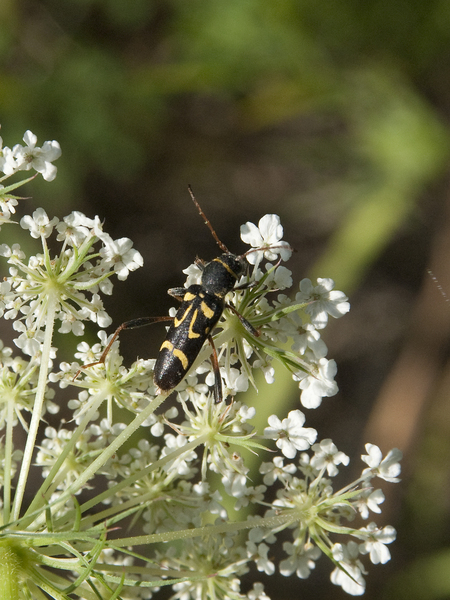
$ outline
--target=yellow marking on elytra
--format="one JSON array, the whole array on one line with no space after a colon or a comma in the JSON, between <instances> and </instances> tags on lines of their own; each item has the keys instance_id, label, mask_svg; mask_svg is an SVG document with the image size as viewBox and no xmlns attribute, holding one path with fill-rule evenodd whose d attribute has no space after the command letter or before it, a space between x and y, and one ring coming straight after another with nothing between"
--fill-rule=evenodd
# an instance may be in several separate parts
<instances>
[{"instance_id":1,"label":"yellow marking on elytra","mask_svg":"<svg viewBox=\"0 0 450 600\"><path fill-rule=\"evenodd\" d=\"M197 338L200 337L200 334L194 332L193 329L194 324L197 318L198 312L198 310L195 310L190 323L189 325L189 329L188 334L189 339Z\"/></svg>"},{"instance_id":2,"label":"yellow marking on elytra","mask_svg":"<svg viewBox=\"0 0 450 600\"><path fill-rule=\"evenodd\" d=\"M181 350L174 348L173 344L169 341L165 340L161 346L160 351L164 349L164 348L170 351L176 357L180 360L184 369L187 369L189 365L189 362L185 354Z\"/></svg>"},{"instance_id":3,"label":"yellow marking on elytra","mask_svg":"<svg viewBox=\"0 0 450 600\"><path fill-rule=\"evenodd\" d=\"M177 327L185 320L191 310L193 305L190 305L180 319L175 318L174 321L174 326Z\"/></svg>"},{"instance_id":4,"label":"yellow marking on elytra","mask_svg":"<svg viewBox=\"0 0 450 600\"><path fill-rule=\"evenodd\" d=\"M187 292L184 296L183 300L186 301L192 301L196 296L190 292Z\"/></svg>"},{"instance_id":5,"label":"yellow marking on elytra","mask_svg":"<svg viewBox=\"0 0 450 600\"><path fill-rule=\"evenodd\" d=\"M161 351L165 348L169 350L171 353L173 350L173 344L169 341L165 340L167 341L164 341L160 348L160 352Z\"/></svg>"},{"instance_id":6,"label":"yellow marking on elytra","mask_svg":"<svg viewBox=\"0 0 450 600\"><path fill-rule=\"evenodd\" d=\"M201 302L201 309L206 318L210 319L214 316L214 312L205 302Z\"/></svg>"},{"instance_id":7,"label":"yellow marking on elytra","mask_svg":"<svg viewBox=\"0 0 450 600\"><path fill-rule=\"evenodd\" d=\"M178 358L182 364L183 368L187 369L189 365L189 362L186 356L182 351L178 349L174 349L173 352L174 356Z\"/></svg>"},{"instance_id":8,"label":"yellow marking on elytra","mask_svg":"<svg viewBox=\"0 0 450 600\"><path fill-rule=\"evenodd\" d=\"M233 272L231 268L224 262L219 258L215 258L214 261L220 263L236 280L237 278L237 276L235 272Z\"/></svg>"}]
</instances>

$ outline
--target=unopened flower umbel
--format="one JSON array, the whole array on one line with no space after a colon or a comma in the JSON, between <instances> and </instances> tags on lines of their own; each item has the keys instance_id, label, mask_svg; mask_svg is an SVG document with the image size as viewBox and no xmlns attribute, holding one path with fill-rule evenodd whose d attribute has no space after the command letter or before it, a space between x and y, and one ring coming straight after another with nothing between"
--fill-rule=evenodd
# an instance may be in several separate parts
<instances>
[{"instance_id":1,"label":"unopened flower umbel","mask_svg":"<svg viewBox=\"0 0 450 600\"><path fill-rule=\"evenodd\" d=\"M245 223L240 238L251 247L245 257L249 267L225 298L226 307L212 335L217 352L217 364L225 401L215 402L216 377L210 360L211 348L207 342L176 390L176 404L164 410L165 393L154 384L155 356L137 360L128 368L124 367L117 340L99 363L111 339L103 329L112 325L101 298L144 262L129 238L114 240L103 229L101 217L88 217L77 210L64 217L51 216L42 207L20 217L20 199L12 193L23 181L0 188L0 225L23 228L31 237L37 252L29 257L18 243L0 245L5 267L0 285L0 316L13 325L15 350L0 344L0 486L2 492L0 542L0 599L75 598L86 600L158 597L160 588L171 585L173 599L268 599L262 582L276 572L305 580L323 555L331 561L331 582L354 596L364 592L369 563L385 564L396 532L391 526L378 527L373 518L380 513L384 497L375 480L399 481L401 453L395 449L384 455L376 445L366 444L361 477L336 490L334 478L348 468L350 458L328 438L321 440L300 409L270 416L263 432L254 428L258 407L246 406L243 393L256 383L255 373L260 372L277 393L274 361L282 363L300 389L299 403L313 409L337 392L335 360L327 358L327 349L321 335L330 317L338 318L350 310L346 295L334 289L332 279L304 280L295 285L293 274L283 263L292 253L277 215L264 215L257 224ZM54 162L62 153L56 140L38 146L36 136L27 130L21 144L0 147L1 182L33 169L50 182L56 176ZM53 341L53 331L82 337L89 320L99 329L97 344L80 341L73 360L63 361ZM200 283L202 272L197 262L186 269L186 287ZM259 457L259 479L248 472L247 449ZM241 588L241 578L251 572L260 574L247 594ZM63 403L70 418L54 419ZM43 476L39 483L29 475L32 467ZM15 448L12 440L27 438L23 448Z\"/></svg>"}]
</instances>

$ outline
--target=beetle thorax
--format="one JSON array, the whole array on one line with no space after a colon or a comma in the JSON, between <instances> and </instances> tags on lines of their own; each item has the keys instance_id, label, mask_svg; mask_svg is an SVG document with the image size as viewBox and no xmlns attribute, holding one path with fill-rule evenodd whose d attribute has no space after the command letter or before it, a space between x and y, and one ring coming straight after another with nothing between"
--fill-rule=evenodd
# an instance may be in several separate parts
<instances>
[{"instance_id":1,"label":"beetle thorax","mask_svg":"<svg viewBox=\"0 0 450 600\"><path fill-rule=\"evenodd\" d=\"M245 269L245 265L244 261L241 257L228 253L216 258L205 266L203 271L201 283L203 288L207 291L222 298L233 289L238 279L243 273Z\"/></svg>"}]
</instances>

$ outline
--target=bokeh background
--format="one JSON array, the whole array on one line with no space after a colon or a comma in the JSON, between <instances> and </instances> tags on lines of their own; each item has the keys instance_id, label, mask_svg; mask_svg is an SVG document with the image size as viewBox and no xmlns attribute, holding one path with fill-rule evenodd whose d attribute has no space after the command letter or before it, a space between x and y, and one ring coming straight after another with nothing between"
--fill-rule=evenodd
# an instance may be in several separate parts
<instances>
[{"instance_id":1,"label":"bokeh background","mask_svg":"<svg viewBox=\"0 0 450 600\"><path fill-rule=\"evenodd\" d=\"M386 451L395 446L404 452L402 484L388 487L380 524L394 524L399 538L390 548L394 559L387 566L370 566L366 599L450 599L450 208L449 181L450 131L450 8L448 0L341 0L334 2L302 0L0 0L0 118L5 145L14 145L29 127L40 141L57 138L63 150L56 179L51 185L38 178L29 189L28 211L40 206L60 218L74 209L100 216L112 237L130 237L144 257L146 265L117 287L106 305L116 324L137 316L166 314L172 303L165 290L183 284L182 270L198 256L209 261L218 250L188 197L189 183L224 243L236 254L244 250L238 234L241 222L256 221L267 212L278 212L285 227L285 237L297 251L290 264L296 280L306 277L331 277L349 295L353 310L326 330L330 356L338 361L339 396L326 400L318 411L307 411L307 424L318 428L322 438L329 437L355 461L351 477L359 473L358 457L368 440ZM328 583L330 567L324 557L308 581L262 576L272 600L345 598L346 594ZM273 411L281 417L298 405L298 389L279 371L277 388L262 383L248 401L258 407L262 422ZM155 355L163 334L142 330L126 333L120 343L127 361ZM7 239L20 239L18 229L2 228ZM87 332L85 338L95 341L95 329Z\"/></svg>"}]
</instances>

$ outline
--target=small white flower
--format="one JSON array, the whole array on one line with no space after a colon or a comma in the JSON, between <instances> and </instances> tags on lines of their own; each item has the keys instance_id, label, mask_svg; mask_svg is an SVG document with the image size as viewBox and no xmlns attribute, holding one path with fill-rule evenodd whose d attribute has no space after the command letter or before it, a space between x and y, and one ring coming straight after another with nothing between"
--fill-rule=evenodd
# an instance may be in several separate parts
<instances>
[{"instance_id":1,"label":"small white flower","mask_svg":"<svg viewBox=\"0 0 450 600\"><path fill-rule=\"evenodd\" d=\"M337 370L337 366L335 361L324 358L315 361L311 358L308 362L313 372L307 373L303 371L299 371L293 376L294 380L299 381L299 387L302 391L301 396L301 402L305 408L317 408L321 403L323 397L329 397L335 395L339 388L334 380Z\"/></svg>"},{"instance_id":2,"label":"small white flower","mask_svg":"<svg viewBox=\"0 0 450 600\"><path fill-rule=\"evenodd\" d=\"M331 574L330 579L333 584L341 586L344 591L351 595L358 596L364 594L365 590L365 581L362 574L366 572L359 558L359 548L357 543L352 541L345 545L335 544L332 550L333 558L339 563L342 568L336 567Z\"/></svg>"},{"instance_id":3,"label":"small white flower","mask_svg":"<svg viewBox=\"0 0 450 600\"><path fill-rule=\"evenodd\" d=\"M264 500L264 494L267 489L265 485L260 485L256 487L251 486L246 488L244 495L238 498L235 504L235 510L239 510L246 507L251 503L262 503Z\"/></svg>"},{"instance_id":4,"label":"small white flower","mask_svg":"<svg viewBox=\"0 0 450 600\"><path fill-rule=\"evenodd\" d=\"M333 290L334 282L331 278L317 278L318 285L314 287L309 279L303 279L300 283L300 292L296 294L296 301L300 303L310 303L305 307L305 311L311 316L311 323L318 329L324 328L328 323L328 314L335 318L339 318L350 310L350 305L346 296L341 291Z\"/></svg>"},{"instance_id":5,"label":"small white flower","mask_svg":"<svg viewBox=\"0 0 450 600\"><path fill-rule=\"evenodd\" d=\"M41 330L29 331L23 321L14 321L13 327L15 330L21 332L19 336L14 340L14 344L21 349L23 353L29 356L35 356L39 354L41 349L41 345L43 341L43 333Z\"/></svg>"},{"instance_id":6,"label":"small white flower","mask_svg":"<svg viewBox=\"0 0 450 600\"><path fill-rule=\"evenodd\" d=\"M305 546L299 546L290 542L283 542L283 550L289 555L289 557L281 561L279 566L281 575L290 576L295 572L297 576L302 579L306 579L310 576L311 570L315 568L315 561L321 556L321 552L317 546L310 545L309 547Z\"/></svg>"},{"instance_id":7,"label":"small white flower","mask_svg":"<svg viewBox=\"0 0 450 600\"><path fill-rule=\"evenodd\" d=\"M363 519L367 519L369 517L370 511L380 514L381 512L379 505L383 503L385 499L385 497L383 493L380 489L374 490L369 489L362 492L358 498L354 502L355 506L360 513Z\"/></svg>"},{"instance_id":8,"label":"small white flower","mask_svg":"<svg viewBox=\"0 0 450 600\"><path fill-rule=\"evenodd\" d=\"M13 147L12 151L19 170L29 170L32 168L41 174L46 181L52 181L56 176L57 168L51 163L61 157L61 151L59 143L56 140L44 142L42 148L36 146L37 138L31 131L27 130L23 136L23 140L26 145L25 147L19 144Z\"/></svg>"},{"instance_id":9,"label":"small white flower","mask_svg":"<svg viewBox=\"0 0 450 600\"><path fill-rule=\"evenodd\" d=\"M260 369L262 372L267 383L272 384L275 380L275 370L271 362L270 357L265 356L260 359L256 359L252 364L253 369Z\"/></svg>"},{"instance_id":10,"label":"small white flower","mask_svg":"<svg viewBox=\"0 0 450 600\"><path fill-rule=\"evenodd\" d=\"M245 405L242 405L239 409L238 413L240 418L241 422L245 422L254 418L256 414L256 409L253 407L249 407Z\"/></svg>"},{"instance_id":11,"label":"small white flower","mask_svg":"<svg viewBox=\"0 0 450 600\"><path fill-rule=\"evenodd\" d=\"M8 306L14 299L14 292L11 291L11 283L8 281L4 281L0 283L0 317L4 315L5 307Z\"/></svg>"},{"instance_id":12,"label":"small white flower","mask_svg":"<svg viewBox=\"0 0 450 600\"><path fill-rule=\"evenodd\" d=\"M291 287L293 283L292 276L292 272L284 266L279 266L271 272L265 281L265 284L269 286L278 290L282 290ZM269 271L274 265L267 263L266 270Z\"/></svg>"},{"instance_id":13,"label":"small white flower","mask_svg":"<svg viewBox=\"0 0 450 600\"><path fill-rule=\"evenodd\" d=\"M112 239L101 249L100 254L103 258L103 265L108 270L112 266L119 280L125 280L128 276L130 272L135 270L143 265L143 259L141 255L136 249L132 248L133 242L128 238L123 238L113 241Z\"/></svg>"},{"instance_id":14,"label":"small white flower","mask_svg":"<svg viewBox=\"0 0 450 600\"><path fill-rule=\"evenodd\" d=\"M260 521L261 517L256 515L248 517L254 522L254 527L248 531L248 539L256 544L265 541L270 544L276 543L277 539L276 535L272 532L269 533L269 530L265 528L261 528L257 526L257 522Z\"/></svg>"},{"instance_id":15,"label":"small white flower","mask_svg":"<svg viewBox=\"0 0 450 600\"><path fill-rule=\"evenodd\" d=\"M38 208L33 212L33 216L26 215L21 219L20 224L23 229L29 229L31 236L36 239L41 238L48 238L51 234L55 225L60 221L56 216L50 221L44 209Z\"/></svg>"},{"instance_id":16,"label":"small white flower","mask_svg":"<svg viewBox=\"0 0 450 600\"><path fill-rule=\"evenodd\" d=\"M259 572L264 571L268 575L272 575L275 571L275 567L274 563L269 560L267 556L268 552L270 548L267 544L263 543L257 545L253 542L248 541L246 544L247 548L247 554L255 563Z\"/></svg>"},{"instance_id":17,"label":"small white flower","mask_svg":"<svg viewBox=\"0 0 450 600\"><path fill-rule=\"evenodd\" d=\"M283 228L280 222L279 216L274 214L267 214L259 220L257 228L253 223L248 222L241 226L241 240L255 248L261 248L262 252L250 252L246 257L248 262L253 265L259 263L264 256L268 260L272 261L276 260L279 254L283 260L288 260L293 252L287 242L281 241L283 236Z\"/></svg>"},{"instance_id":18,"label":"small white flower","mask_svg":"<svg viewBox=\"0 0 450 600\"><path fill-rule=\"evenodd\" d=\"M341 464L348 465L350 460L348 456L343 452L339 451L331 439L324 439L320 443L312 445L312 449L315 453L311 460L311 466L316 469L319 470L326 468L327 472L330 477L336 476L338 472L336 465Z\"/></svg>"},{"instance_id":19,"label":"small white flower","mask_svg":"<svg viewBox=\"0 0 450 600\"><path fill-rule=\"evenodd\" d=\"M300 410L289 411L288 417L282 421L275 415L271 415L268 419L269 427L264 429L264 437L277 440L276 445L283 453L288 458L295 458L297 451L306 450L313 444L317 437L317 431L312 428L304 428L305 416Z\"/></svg>"},{"instance_id":20,"label":"small white flower","mask_svg":"<svg viewBox=\"0 0 450 600\"><path fill-rule=\"evenodd\" d=\"M57 317L61 322L61 327L57 330L61 333L68 333L73 332L74 335L79 336L83 335L85 327L83 323L79 320L78 320L74 314L68 312L62 311L58 313Z\"/></svg>"},{"instance_id":21,"label":"small white flower","mask_svg":"<svg viewBox=\"0 0 450 600\"><path fill-rule=\"evenodd\" d=\"M240 473L234 470L229 469L222 478L222 482L227 493L232 496L236 498L240 498L244 496L246 491L246 483L247 479L246 474Z\"/></svg>"},{"instance_id":22,"label":"small white flower","mask_svg":"<svg viewBox=\"0 0 450 600\"><path fill-rule=\"evenodd\" d=\"M3 139L0 136L0 169L4 174L8 176L12 174L17 170L18 166L13 154L12 150L6 146L2 148Z\"/></svg>"},{"instance_id":23,"label":"small white flower","mask_svg":"<svg viewBox=\"0 0 450 600\"><path fill-rule=\"evenodd\" d=\"M127 426L123 423L118 422L112 423L107 419L105 418L101 420L99 425L95 424L91 424L90 429L91 433L97 438L96 442L101 448L113 442Z\"/></svg>"},{"instance_id":24,"label":"small white flower","mask_svg":"<svg viewBox=\"0 0 450 600\"><path fill-rule=\"evenodd\" d=\"M15 198L6 196L2 197L0 196L0 225L5 223L12 222L11 219L12 215L16 212L15 208L19 201ZM4 186L0 183L0 194L3 192ZM1 149L0 151L0 165L1 163Z\"/></svg>"},{"instance_id":25,"label":"small white flower","mask_svg":"<svg viewBox=\"0 0 450 600\"><path fill-rule=\"evenodd\" d=\"M92 349L86 342L82 342L77 345L77 352L73 355L83 364L93 362L99 358L107 343L107 339L108 337L106 331L101 330L96 334L100 340L100 343L93 344Z\"/></svg>"},{"instance_id":26,"label":"small white flower","mask_svg":"<svg viewBox=\"0 0 450 600\"><path fill-rule=\"evenodd\" d=\"M79 211L73 211L70 215L64 217L63 221L59 223L56 228L59 233L58 234L56 239L59 241L69 240L73 245L79 247L86 238L92 235L91 230L95 226L95 221L87 217Z\"/></svg>"},{"instance_id":27,"label":"small white flower","mask_svg":"<svg viewBox=\"0 0 450 600\"><path fill-rule=\"evenodd\" d=\"M284 464L284 459L280 456L275 456L273 462L260 464L259 472L264 476L263 481L266 486L272 486L277 479L283 482L291 479L297 469L293 463Z\"/></svg>"},{"instance_id":28,"label":"small white flower","mask_svg":"<svg viewBox=\"0 0 450 600\"><path fill-rule=\"evenodd\" d=\"M303 327L305 333L295 335L294 342L292 345L292 350L301 353L299 354L304 354L308 348L312 351L316 359L320 359L325 357L328 351L326 344L321 338L320 334L312 324L305 324Z\"/></svg>"},{"instance_id":29,"label":"small white flower","mask_svg":"<svg viewBox=\"0 0 450 600\"><path fill-rule=\"evenodd\" d=\"M8 262L11 263L23 261L26 257L25 253L20 249L20 244L13 244L11 248L6 244L0 244L0 256L4 256L4 257L9 259ZM17 274L17 271L10 271L12 275Z\"/></svg>"},{"instance_id":30,"label":"small white flower","mask_svg":"<svg viewBox=\"0 0 450 600\"><path fill-rule=\"evenodd\" d=\"M147 419L144 425L150 428L150 432L153 437L159 437L163 435L165 428L165 424L176 418L178 414L178 409L175 407L171 407L164 413L156 415L154 414L150 415L149 419Z\"/></svg>"},{"instance_id":31,"label":"small white flower","mask_svg":"<svg viewBox=\"0 0 450 600\"><path fill-rule=\"evenodd\" d=\"M362 455L361 458L365 463L369 465L369 468L363 470L362 477L373 477L377 476L389 482L395 483L401 480L398 477L401 471L401 467L399 463L402 457L402 452L395 448L389 451L389 452L383 460L382 453L378 446L368 443L365 446L368 455Z\"/></svg>"},{"instance_id":32,"label":"small white flower","mask_svg":"<svg viewBox=\"0 0 450 600\"><path fill-rule=\"evenodd\" d=\"M263 332L264 336L268 336L272 341L283 344L287 343L288 339L291 338L295 341L298 339L300 330L302 332L302 320L297 312L292 312L282 315L282 311L291 307L293 303L289 297L281 293L273 303L273 307L278 314L282 316L277 320L271 321L264 327ZM266 311L269 313L273 310L265 298L260 304L260 311Z\"/></svg>"},{"instance_id":33,"label":"small white flower","mask_svg":"<svg viewBox=\"0 0 450 600\"><path fill-rule=\"evenodd\" d=\"M264 587L262 583L257 582L253 584L253 589L249 591L247 595L249 600L270 600L270 598L266 595L264 591Z\"/></svg>"},{"instance_id":34,"label":"small white flower","mask_svg":"<svg viewBox=\"0 0 450 600\"><path fill-rule=\"evenodd\" d=\"M202 269L196 264L192 264L181 272L187 275L187 278L185 283L185 287L189 287L190 285L197 284L201 284L202 273Z\"/></svg>"},{"instance_id":35,"label":"small white flower","mask_svg":"<svg viewBox=\"0 0 450 600\"><path fill-rule=\"evenodd\" d=\"M223 375L225 382L226 393L230 395L234 395L239 392L244 392L248 390L249 384L249 378L245 373L241 373L238 369L234 368L230 368L223 371Z\"/></svg>"},{"instance_id":36,"label":"small white flower","mask_svg":"<svg viewBox=\"0 0 450 600\"><path fill-rule=\"evenodd\" d=\"M376 524L372 522L366 527L358 530L358 537L367 538L360 546L360 550L361 554L370 554L370 559L373 564L384 564L390 560L391 556L390 552L386 545L392 543L396 538L396 531L393 527L388 525L382 529L379 529Z\"/></svg>"},{"instance_id":37,"label":"small white flower","mask_svg":"<svg viewBox=\"0 0 450 600\"><path fill-rule=\"evenodd\" d=\"M106 328L111 324L112 320L108 313L104 309L103 302L100 296L95 293L92 297L90 301L89 308L86 307L89 317L92 321L97 323L102 328Z\"/></svg>"},{"instance_id":38,"label":"small white flower","mask_svg":"<svg viewBox=\"0 0 450 600\"><path fill-rule=\"evenodd\" d=\"M197 458L196 452L192 451L180 456L167 464L165 468L166 471L171 471L174 469L181 475L188 475L192 472L189 463ZM171 434L166 434L164 438L166 445L162 450L161 457L167 456L186 445L187 441L186 437L182 435L175 436Z\"/></svg>"}]
</instances>

